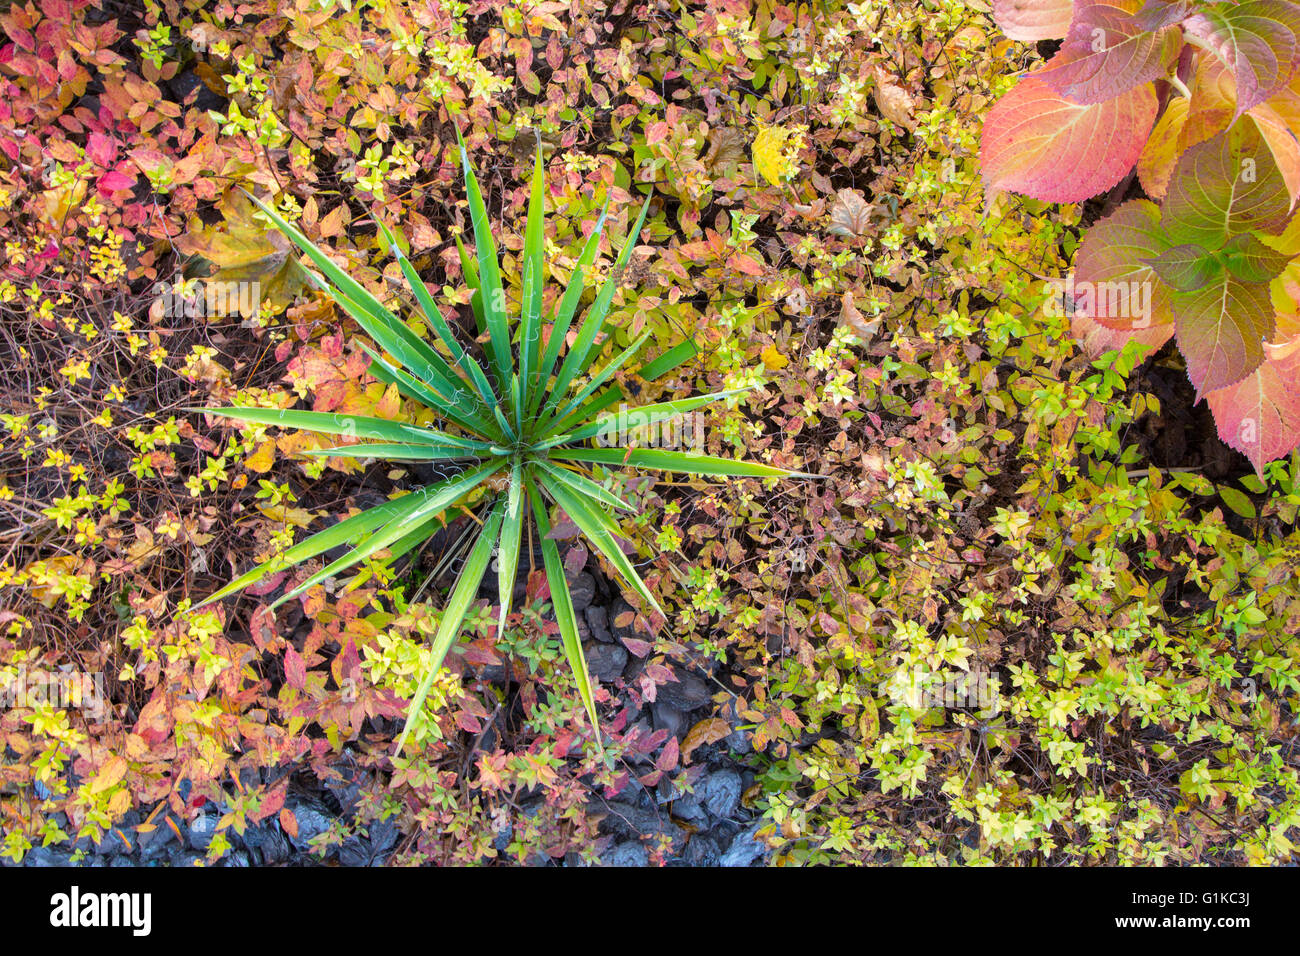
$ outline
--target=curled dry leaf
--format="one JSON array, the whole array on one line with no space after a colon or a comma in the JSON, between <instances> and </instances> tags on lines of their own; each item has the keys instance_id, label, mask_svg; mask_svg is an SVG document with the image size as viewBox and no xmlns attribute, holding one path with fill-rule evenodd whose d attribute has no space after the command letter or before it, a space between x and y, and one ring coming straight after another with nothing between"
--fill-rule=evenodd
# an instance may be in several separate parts
<instances>
[{"instance_id":1,"label":"curled dry leaf","mask_svg":"<svg viewBox=\"0 0 1300 956\"><path fill-rule=\"evenodd\" d=\"M871 204L867 203L862 191L844 187L837 192L835 202L831 205L830 216L831 224L827 230L830 234L848 237L856 237L864 235L868 228L871 214L874 208Z\"/></svg>"},{"instance_id":2,"label":"curled dry leaf","mask_svg":"<svg viewBox=\"0 0 1300 956\"><path fill-rule=\"evenodd\" d=\"M911 130L914 126L913 117L915 102L912 96L883 71L876 70L875 102L882 115L895 124Z\"/></svg>"},{"instance_id":3,"label":"curled dry leaf","mask_svg":"<svg viewBox=\"0 0 1300 956\"><path fill-rule=\"evenodd\" d=\"M841 324L846 325L865 343L871 341L880 327L880 318L876 317L870 321L866 320L856 305L852 291L846 291L842 297Z\"/></svg>"}]
</instances>

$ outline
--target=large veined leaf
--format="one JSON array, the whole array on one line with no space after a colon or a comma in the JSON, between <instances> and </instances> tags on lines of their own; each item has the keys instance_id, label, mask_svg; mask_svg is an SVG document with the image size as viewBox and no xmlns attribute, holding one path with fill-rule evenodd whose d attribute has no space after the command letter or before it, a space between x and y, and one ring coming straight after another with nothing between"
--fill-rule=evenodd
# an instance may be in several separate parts
<instances>
[{"instance_id":1,"label":"large veined leaf","mask_svg":"<svg viewBox=\"0 0 1300 956\"><path fill-rule=\"evenodd\" d=\"M1161 281L1177 292L1189 292L1204 288L1224 268L1224 264L1212 253L1193 243L1187 243L1169 248L1148 263Z\"/></svg>"},{"instance_id":2,"label":"large veined leaf","mask_svg":"<svg viewBox=\"0 0 1300 956\"><path fill-rule=\"evenodd\" d=\"M1281 0L1252 0L1245 3L1218 3L1200 9L1184 21L1185 30L1206 43L1232 71L1237 82L1237 115L1266 100L1285 85L1296 68L1300 51L1295 30L1300 24L1300 6Z\"/></svg>"},{"instance_id":3,"label":"large veined leaf","mask_svg":"<svg viewBox=\"0 0 1300 956\"><path fill-rule=\"evenodd\" d=\"M1249 113L1269 148L1285 182L1293 205L1300 199L1300 143L1297 139L1300 134L1300 70L1296 70L1290 82L1267 101L1252 108Z\"/></svg>"},{"instance_id":4,"label":"large veined leaf","mask_svg":"<svg viewBox=\"0 0 1300 956\"><path fill-rule=\"evenodd\" d=\"M1008 190L1051 202L1079 202L1113 187L1133 168L1153 127L1157 112L1157 99L1151 83L1140 85L1102 103L1082 104L1072 102L1032 74L1023 79L996 103L984 121L981 144L981 165L987 190Z\"/></svg>"},{"instance_id":5,"label":"large veined leaf","mask_svg":"<svg viewBox=\"0 0 1300 956\"><path fill-rule=\"evenodd\" d=\"M1164 227L1173 243L1196 243L1211 251L1222 247L1231 237L1252 231L1276 232L1285 224L1291 203L1285 182L1254 124L1243 122L1188 151L1174 170L1161 210Z\"/></svg>"},{"instance_id":6,"label":"large veined leaf","mask_svg":"<svg viewBox=\"0 0 1300 956\"><path fill-rule=\"evenodd\" d=\"M1095 358L1109 351L1121 351L1130 342L1138 342L1148 347L1149 351L1154 351L1164 345L1174 334L1174 327L1171 323L1139 329L1110 329L1082 313L1076 311L1071 318L1071 334L1079 343L1082 350L1090 357Z\"/></svg>"},{"instance_id":7,"label":"large veined leaf","mask_svg":"<svg viewBox=\"0 0 1300 956\"><path fill-rule=\"evenodd\" d=\"M1243 281L1267 283L1282 274L1288 265L1290 257L1265 245L1252 234L1244 234L1231 238L1220 253L1224 265L1230 273Z\"/></svg>"},{"instance_id":8,"label":"large veined leaf","mask_svg":"<svg viewBox=\"0 0 1300 956\"><path fill-rule=\"evenodd\" d=\"M1046 39L1058 39L1065 36L1070 25L1073 7L1072 0L993 0L993 13L995 22L1007 37L1014 40L1033 42Z\"/></svg>"},{"instance_id":9,"label":"large veined leaf","mask_svg":"<svg viewBox=\"0 0 1300 956\"><path fill-rule=\"evenodd\" d=\"M1300 343L1299 337L1287 347L1270 354L1260 366L1238 383L1209 393L1206 398L1214 417L1219 435L1225 443L1245 454L1260 474L1266 462L1283 457L1300 444L1300 352L1296 348Z\"/></svg>"},{"instance_id":10,"label":"large veined leaf","mask_svg":"<svg viewBox=\"0 0 1300 956\"><path fill-rule=\"evenodd\" d=\"M1073 19L1064 43L1049 63L1031 75L1074 103L1099 103L1135 87L1164 76L1170 71L1182 46L1181 32L1175 25L1147 31L1138 25L1133 16L1140 6L1137 0L1077 0Z\"/></svg>"},{"instance_id":11,"label":"large veined leaf","mask_svg":"<svg viewBox=\"0 0 1300 956\"><path fill-rule=\"evenodd\" d=\"M1210 283L1197 291L1173 294L1177 342L1186 361L1188 374L1199 398L1208 392L1235 384L1259 367L1264 358L1263 343L1274 331L1274 314L1267 284L1245 282L1225 270Z\"/></svg>"},{"instance_id":12,"label":"large veined leaf","mask_svg":"<svg viewBox=\"0 0 1300 956\"><path fill-rule=\"evenodd\" d=\"M1108 217L1095 224L1087 233L1077 255L1073 283L1075 316L1083 316L1107 328L1125 330L1157 327L1173 322L1168 288L1160 282L1150 263L1164 254L1169 247L1160 225L1160 214L1156 205L1144 200L1133 200L1123 205Z\"/></svg>"}]
</instances>

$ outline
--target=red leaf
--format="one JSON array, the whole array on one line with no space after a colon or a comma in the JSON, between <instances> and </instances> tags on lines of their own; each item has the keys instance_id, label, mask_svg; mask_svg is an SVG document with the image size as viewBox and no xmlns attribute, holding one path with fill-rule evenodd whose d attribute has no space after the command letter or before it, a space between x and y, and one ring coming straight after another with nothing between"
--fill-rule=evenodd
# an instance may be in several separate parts
<instances>
[{"instance_id":1,"label":"red leaf","mask_svg":"<svg viewBox=\"0 0 1300 956\"><path fill-rule=\"evenodd\" d=\"M1033 75L1025 78L1000 99L987 116L982 133L981 162L987 190L1008 190L1050 202L1079 202L1115 186L1136 163L1153 127L1158 109L1153 83L1138 86L1106 102L1084 105L1067 100Z\"/></svg>"},{"instance_id":2,"label":"red leaf","mask_svg":"<svg viewBox=\"0 0 1300 956\"><path fill-rule=\"evenodd\" d=\"M290 687L301 690L305 688L306 670L305 662L293 647L288 647L285 652L284 663L286 679Z\"/></svg>"}]
</instances>

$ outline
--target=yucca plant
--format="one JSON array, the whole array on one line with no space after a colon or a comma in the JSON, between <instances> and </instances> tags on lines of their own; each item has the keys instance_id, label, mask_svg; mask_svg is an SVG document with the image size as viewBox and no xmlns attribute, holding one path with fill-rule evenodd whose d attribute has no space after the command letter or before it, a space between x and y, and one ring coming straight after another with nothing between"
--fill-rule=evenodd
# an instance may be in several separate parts
<instances>
[{"instance_id":1,"label":"yucca plant","mask_svg":"<svg viewBox=\"0 0 1300 956\"><path fill-rule=\"evenodd\" d=\"M432 663L412 701L398 746L399 753L436 674L458 634L494 553L498 556L499 624L503 628L510 613L524 524L531 511L564 650L600 747L599 725L565 572L551 529L548 501L558 505L650 610L664 613L618 544L620 527L606 508L631 511L629 504L596 481L584 466L631 467L720 476L782 477L795 473L761 464L660 449L588 447L609 421L600 414L626 397L612 378L635 358L646 339L644 335L597 370L605 322L621 271L629 259L650 205L647 199L611 273L578 326L573 344L561 355L583 295L585 275L596 255L608 206L601 213L543 335L543 171L539 144L531 186L522 259L522 293L519 314L507 314L498 258L480 188L461 139L460 152L476 249L473 258L457 240L483 347L483 363L460 345L424 284L388 229L380 224L433 338L427 342L272 209L257 203L278 229L298 246L327 279L320 286L373 339L371 374L435 413L439 428L377 418L307 411L244 407L196 409L249 423L284 426L368 441L307 452L314 455L460 463L460 472L337 523L238 577L203 603L211 603L256 582L271 571L298 564L344 544L351 549L278 599L276 606L369 558L391 561L419 545L444 523L444 515L478 488L488 488L475 520L479 528L433 637ZM661 422L744 390L731 390L636 408L645 424ZM694 347L686 342L638 369L644 380L660 378L694 355Z\"/></svg>"}]
</instances>

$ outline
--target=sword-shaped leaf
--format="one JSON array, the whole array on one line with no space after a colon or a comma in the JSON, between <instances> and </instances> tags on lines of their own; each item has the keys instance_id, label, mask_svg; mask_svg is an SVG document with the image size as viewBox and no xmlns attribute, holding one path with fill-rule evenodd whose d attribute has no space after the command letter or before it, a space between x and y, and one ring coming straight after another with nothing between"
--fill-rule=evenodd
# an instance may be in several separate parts
<instances>
[{"instance_id":1,"label":"sword-shaped leaf","mask_svg":"<svg viewBox=\"0 0 1300 956\"><path fill-rule=\"evenodd\" d=\"M498 562L498 595L500 606L498 625L498 637L502 636L511 608L515 578L517 574L520 545L524 515L522 504L523 492L523 467L518 459L512 465L511 475L497 556Z\"/></svg>"},{"instance_id":2,"label":"sword-shaped leaf","mask_svg":"<svg viewBox=\"0 0 1300 956\"><path fill-rule=\"evenodd\" d=\"M375 553L392 545L411 531L416 524L444 510L503 467L502 461L493 461L427 487L428 497L411 512L391 521L368 537L349 552L309 578L275 602L273 608L300 595L312 587L359 563Z\"/></svg>"},{"instance_id":3,"label":"sword-shaped leaf","mask_svg":"<svg viewBox=\"0 0 1300 956\"><path fill-rule=\"evenodd\" d=\"M551 527L544 502L536 488L530 481L527 487L540 537L546 574L551 592L552 604L561 635L562 645L592 727L597 748L603 750L597 714L589 675L586 666L571 597L563 566L555 542L549 538Z\"/></svg>"},{"instance_id":4,"label":"sword-shaped leaf","mask_svg":"<svg viewBox=\"0 0 1300 956\"><path fill-rule=\"evenodd\" d=\"M584 277L595 257L606 218L607 200L592 232L584 244L564 294L557 308L548 342L538 367L537 386L531 394L528 409L530 415L536 411L546 393L546 386L559 354L584 290Z\"/></svg>"},{"instance_id":5,"label":"sword-shaped leaf","mask_svg":"<svg viewBox=\"0 0 1300 956\"><path fill-rule=\"evenodd\" d=\"M555 448L551 453L552 458L596 463L615 466L630 466L702 475L709 475L766 478L785 477L819 477L752 462L674 451L612 448L607 449L571 448Z\"/></svg>"},{"instance_id":6,"label":"sword-shaped leaf","mask_svg":"<svg viewBox=\"0 0 1300 956\"><path fill-rule=\"evenodd\" d=\"M537 475L541 483L556 502L610 562L627 584L635 589L651 608L660 614L665 613L639 576L617 542L610 528L608 515L600 515L593 513L600 510L584 500L566 483L558 480L549 472Z\"/></svg>"},{"instance_id":7,"label":"sword-shaped leaf","mask_svg":"<svg viewBox=\"0 0 1300 956\"><path fill-rule=\"evenodd\" d=\"M470 214L474 234L478 268L479 290L484 318L490 338L493 370L501 384L508 383L513 366L505 308L505 300L496 248L483 198L476 178L470 166L464 142L457 130Z\"/></svg>"},{"instance_id":8,"label":"sword-shaped leaf","mask_svg":"<svg viewBox=\"0 0 1300 956\"><path fill-rule=\"evenodd\" d=\"M492 554L505 508L505 501L499 501L481 531L459 576L444 610L431 646L430 666L423 676L409 707L404 727L397 743L397 754L401 753L415 717L420 711L436 676L450 648L459 636L461 627L469 607L476 595Z\"/></svg>"},{"instance_id":9,"label":"sword-shaped leaf","mask_svg":"<svg viewBox=\"0 0 1300 956\"><path fill-rule=\"evenodd\" d=\"M595 347L595 340L602 327L614 294L619 284L620 276L630 257L649 209L650 201L648 197L642 210L607 279L593 304L585 316L574 344L563 361L554 386L547 400L547 406L551 407L563 397L577 372L591 364L587 354Z\"/></svg>"},{"instance_id":10,"label":"sword-shaped leaf","mask_svg":"<svg viewBox=\"0 0 1300 956\"><path fill-rule=\"evenodd\" d=\"M275 558L260 564L237 578L196 606L197 609L222 599L256 582L273 571L293 566L343 544L349 544L389 522L400 519L415 510L429 498L432 488L422 489L361 512L313 535L286 550Z\"/></svg>"}]
</instances>

